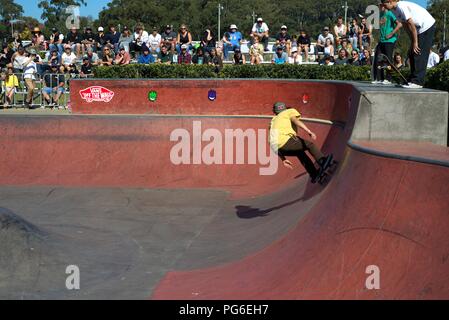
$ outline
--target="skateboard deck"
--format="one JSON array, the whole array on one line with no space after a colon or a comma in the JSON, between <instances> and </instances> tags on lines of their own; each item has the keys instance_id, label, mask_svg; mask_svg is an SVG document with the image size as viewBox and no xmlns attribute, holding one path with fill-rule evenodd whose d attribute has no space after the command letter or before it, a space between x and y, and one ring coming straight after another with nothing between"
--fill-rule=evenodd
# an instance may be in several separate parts
<instances>
[{"instance_id":1,"label":"skateboard deck","mask_svg":"<svg viewBox=\"0 0 449 320\"><path fill-rule=\"evenodd\" d=\"M400 85L404 84L408 84L408 81L402 73L391 61L385 54L380 53L378 56L378 60L379 66L378 64L377 68L382 69L387 69L388 72L398 75L400 80L398 83Z\"/></svg>"}]
</instances>

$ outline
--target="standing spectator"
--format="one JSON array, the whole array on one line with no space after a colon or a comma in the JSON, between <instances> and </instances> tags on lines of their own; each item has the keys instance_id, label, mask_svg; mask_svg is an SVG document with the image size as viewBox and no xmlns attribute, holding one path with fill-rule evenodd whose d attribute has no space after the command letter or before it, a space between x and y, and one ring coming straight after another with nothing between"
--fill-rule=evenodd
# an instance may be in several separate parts
<instances>
[{"instance_id":1,"label":"standing spectator","mask_svg":"<svg viewBox=\"0 0 449 320\"><path fill-rule=\"evenodd\" d=\"M125 26L121 35L119 39L119 46L122 47L122 46L124 47L126 52L130 53L130 44L133 40L133 38L130 31L128 27Z\"/></svg>"},{"instance_id":2,"label":"standing spectator","mask_svg":"<svg viewBox=\"0 0 449 320\"><path fill-rule=\"evenodd\" d=\"M12 61L14 72L16 74L23 73L24 64L27 59L27 57L25 53L25 50L23 46L19 46L17 52L14 53L11 59Z\"/></svg>"},{"instance_id":3,"label":"standing spectator","mask_svg":"<svg viewBox=\"0 0 449 320\"><path fill-rule=\"evenodd\" d=\"M325 57L328 56L332 57L332 59L335 55L335 49L333 43L330 38L327 38L325 43L324 52Z\"/></svg>"},{"instance_id":4,"label":"standing spectator","mask_svg":"<svg viewBox=\"0 0 449 320\"><path fill-rule=\"evenodd\" d=\"M329 27L324 27L322 34L319 35L317 42L317 46L318 52L323 52L325 51L326 43L328 39L330 40L332 45L334 44L334 39L333 35L329 32Z\"/></svg>"},{"instance_id":5,"label":"standing spectator","mask_svg":"<svg viewBox=\"0 0 449 320\"><path fill-rule=\"evenodd\" d=\"M188 47L186 44L182 44L184 45L181 45L181 52L178 56L178 64L191 64L192 58L189 52Z\"/></svg>"},{"instance_id":6,"label":"standing spectator","mask_svg":"<svg viewBox=\"0 0 449 320\"><path fill-rule=\"evenodd\" d=\"M425 78L426 72L426 68L436 29L435 20L429 12L424 8L414 3L406 1L388 0L382 0L387 9L392 10L397 19L402 23L408 32L411 43L409 51L409 58L411 71L409 84L402 86L406 88L422 88Z\"/></svg>"},{"instance_id":7,"label":"standing spectator","mask_svg":"<svg viewBox=\"0 0 449 320\"><path fill-rule=\"evenodd\" d=\"M41 31L39 27L35 27L33 30L32 37L32 39L31 39L33 47L34 47L38 50L44 51L45 50L46 50L45 38Z\"/></svg>"},{"instance_id":8,"label":"standing spectator","mask_svg":"<svg viewBox=\"0 0 449 320\"><path fill-rule=\"evenodd\" d=\"M433 67L437 66L440 62L440 58L438 54L432 51L432 49L430 49L430 52L428 60L427 69L433 68Z\"/></svg>"},{"instance_id":9,"label":"standing spectator","mask_svg":"<svg viewBox=\"0 0 449 320\"><path fill-rule=\"evenodd\" d=\"M268 25L264 22L263 18L259 17L257 20L257 22L253 25L251 34L250 35L252 39L252 43L254 44L256 36L259 40L259 43L263 43L264 52L265 51L269 51L268 47L269 35L269 29Z\"/></svg>"},{"instance_id":10,"label":"standing spectator","mask_svg":"<svg viewBox=\"0 0 449 320\"><path fill-rule=\"evenodd\" d=\"M279 46L283 48L284 51L286 51L288 57L289 54L290 56L291 51L292 39L290 35L287 31L287 26L283 25L281 26L281 30L276 36L276 47L278 48Z\"/></svg>"},{"instance_id":11,"label":"standing spectator","mask_svg":"<svg viewBox=\"0 0 449 320\"><path fill-rule=\"evenodd\" d=\"M58 107L59 103L59 99L65 91L64 87L65 85L65 78L63 74L58 74L58 65L52 65L50 70L45 73L43 77L45 86L42 91L44 99L47 103L47 105L54 108ZM45 108L43 105L41 108ZM62 109L63 107L59 107Z\"/></svg>"},{"instance_id":12,"label":"standing spectator","mask_svg":"<svg viewBox=\"0 0 449 320\"><path fill-rule=\"evenodd\" d=\"M95 41L96 37L92 31L92 29L91 27L87 27L84 34L83 35L82 45L83 45L82 49L83 55L87 52L88 49L96 47L95 46Z\"/></svg>"},{"instance_id":13,"label":"standing spectator","mask_svg":"<svg viewBox=\"0 0 449 320\"><path fill-rule=\"evenodd\" d=\"M367 18L362 18L359 33L359 45L361 50L365 48L371 49L372 33L372 25L368 25L366 19Z\"/></svg>"},{"instance_id":14,"label":"standing spectator","mask_svg":"<svg viewBox=\"0 0 449 320\"><path fill-rule=\"evenodd\" d=\"M354 18L349 26L348 31L348 37L349 41L354 49L358 48L358 43L360 27L359 27L357 18Z\"/></svg>"},{"instance_id":15,"label":"standing spectator","mask_svg":"<svg viewBox=\"0 0 449 320\"><path fill-rule=\"evenodd\" d=\"M255 36L253 41L254 41L253 45L251 45L250 50L250 54L251 62L250 60L251 65L259 64L263 62L263 57L264 49L263 45L259 42L259 37L257 36Z\"/></svg>"},{"instance_id":16,"label":"standing spectator","mask_svg":"<svg viewBox=\"0 0 449 320\"><path fill-rule=\"evenodd\" d=\"M157 62L157 63L166 64L172 64L173 60L173 56L172 56L171 52L169 52L167 47L164 43L161 47L161 51L158 53Z\"/></svg>"},{"instance_id":17,"label":"standing spectator","mask_svg":"<svg viewBox=\"0 0 449 320\"><path fill-rule=\"evenodd\" d=\"M275 53L273 54L272 63L273 64L284 64L288 63L288 56L283 47L282 46L278 46L276 49Z\"/></svg>"},{"instance_id":18,"label":"standing spectator","mask_svg":"<svg viewBox=\"0 0 449 320\"><path fill-rule=\"evenodd\" d=\"M95 51L100 53L103 51L103 47L107 44L107 40L106 35L104 32L104 28L100 26L97 31L98 31L98 33L95 40L96 45L96 49Z\"/></svg>"},{"instance_id":19,"label":"standing spectator","mask_svg":"<svg viewBox=\"0 0 449 320\"><path fill-rule=\"evenodd\" d=\"M143 54L139 55L138 62L140 64L151 64L155 62L155 58L154 57L150 52L149 48L145 45L143 45L142 49L142 53Z\"/></svg>"},{"instance_id":20,"label":"standing spectator","mask_svg":"<svg viewBox=\"0 0 449 320\"><path fill-rule=\"evenodd\" d=\"M104 66L112 66L114 63L114 57L113 50L110 45L105 45L103 49L102 58L99 62L99 65Z\"/></svg>"},{"instance_id":21,"label":"standing spectator","mask_svg":"<svg viewBox=\"0 0 449 320\"><path fill-rule=\"evenodd\" d=\"M145 48L148 49L147 45L149 38L148 32L144 30L144 26L142 25L137 25L135 31L133 41L130 45L130 49L132 53L133 51L136 55L141 52L142 52L143 47L147 47Z\"/></svg>"},{"instance_id":22,"label":"standing spectator","mask_svg":"<svg viewBox=\"0 0 449 320\"><path fill-rule=\"evenodd\" d=\"M342 40L347 38L347 26L343 23L343 19L340 15L337 20L337 24L334 26L334 30L335 40L336 46L339 46Z\"/></svg>"},{"instance_id":23,"label":"standing spectator","mask_svg":"<svg viewBox=\"0 0 449 320\"><path fill-rule=\"evenodd\" d=\"M349 59L347 51L344 49L340 49L338 55L338 56L335 60L335 65L347 65L349 63Z\"/></svg>"},{"instance_id":24,"label":"standing spectator","mask_svg":"<svg viewBox=\"0 0 449 320\"><path fill-rule=\"evenodd\" d=\"M177 33L172 30L172 26L168 25L167 25L164 32L162 34L162 42L173 55L174 51L174 50L176 46L177 37Z\"/></svg>"},{"instance_id":25,"label":"standing spectator","mask_svg":"<svg viewBox=\"0 0 449 320\"><path fill-rule=\"evenodd\" d=\"M68 44L67 43L64 47L64 52L61 57L61 64L62 64L60 68L61 69L61 73L66 73L64 72L70 73L73 71L75 63L77 58L75 54L72 51L72 47Z\"/></svg>"},{"instance_id":26,"label":"standing spectator","mask_svg":"<svg viewBox=\"0 0 449 320\"><path fill-rule=\"evenodd\" d=\"M223 62L221 56L217 54L217 49L213 48L215 49L212 49L210 55L210 59L209 64L215 66L215 72L218 73L223 67Z\"/></svg>"},{"instance_id":27,"label":"standing spectator","mask_svg":"<svg viewBox=\"0 0 449 320\"><path fill-rule=\"evenodd\" d=\"M156 54L160 52L160 49L162 38L158 31L156 27L154 27L151 35L149 35L148 43L147 45L150 50L150 53L155 54Z\"/></svg>"},{"instance_id":28,"label":"standing spectator","mask_svg":"<svg viewBox=\"0 0 449 320\"><path fill-rule=\"evenodd\" d=\"M78 57L80 56L81 48L82 37L79 33L77 28L76 27L72 27L69 33L67 34L66 39L66 43L71 46L72 52L76 52L76 56Z\"/></svg>"},{"instance_id":29,"label":"standing spectator","mask_svg":"<svg viewBox=\"0 0 449 320\"><path fill-rule=\"evenodd\" d=\"M127 53L124 47L120 47L118 54L116 55L115 62L116 65L126 65L130 64L131 58L129 53Z\"/></svg>"},{"instance_id":30,"label":"standing spectator","mask_svg":"<svg viewBox=\"0 0 449 320\"><path fill-rule=\"evenodd\" d=\"M109 31L106 35L106 41L110 46L112 50L113 48L114 53L117 53L119 48L119 42L121 34L117 31L115 26L111 25L109 27Z\"/></svg>"},{"instance_id":31,"label":"standing spectator","mask_svg":"<svg viewBox=\"0 0 449 320\"><path fill-rule=\"evenodd\" d=\"M201 40L201 46L206 53L210 54L211 50L215 48L216 48L216 41L214 36L211 30L210 29L206 29Z\"/></svg>"},{"instance_id":32,"label":"standing spectator","mask_svg":"<svg viewBox=\"0 0 449 320\"><path fill-rule=\"evenodd\" d=\"M233 60L233 64L236 65L245 65L246 63L246 58L244 54L243 55L240 48L235 48L234 51Z\"/></svg>"},{"instance_id":33,"label":"standing spectator","mask_svg":"<svg viewBox=\"0 0 449 320\"><path fill-rule=\"evenodd\" d=\"M12 66L11 61L12 63L12 58L14 54L7 44L3 44L2 47L2 49L0 53L0 70L8 67Z\"/></svg>"},{"instance_id":34,"label":"standing spectator","mask_svg":"<svg viewBox=\"0 0 449 320\"><path fill-rule=\"evenodd\" d=\"M223 40L223 47L224 55L225 59L227 59L229 51L235 51L238 47L240 50L242 39L243 39L242 35L238 30L237 26L235 24L231 24L233 25L230 25L229 31L225 33L222 40Z\"/></svg>"},{"instance_id":35,"label":"standing spectator","mask_svg":"<svg viewBox=\"0 0 449 320\"><path fill-rule=\"evenodd\" d=\"M37 57L37 51L31 47L28 52L29 56L26 59L23 64L23 68L24 78L27 89L27 95L25 101L25 106L29 108L29 109L33 109L32 102L33 104L33 97L34 93L36 76L37 72L37 63L36 65Z\"/></svg>"},{"instance_id":36,"label":"standing spectator","mask_svg":"<svg viewBox=\"0 0 449 320\"><path fill-rule=\"evenodd\" d=\"M179 30L179 32L177 36L177 43L176 48L179 55L181 52L181 48L183 45L187 46L187 50L189 51L193 49L192 42L192 36L187 27L185 24L182 24Z\"/></svg>"},{"instance_id":37,"label":"standing spectator","mask_svg":"<svg viewBox=\"0 0 449 320\"><path fill-rule=\"evenodd\" d=\"M14 95L19 85L18 77L15 75L12 67L8 67L6 76L3 85L5 89L5 102L4 107L6 108L13 103Z\"/></svg>"},{"instance_id":38,"label":"standing spectator","mask_svg":"<svg viewBox=\"0 0 449 320\"><path fill-rule=\"evenodd\" d=\"M394 59L394 63L397 69L401 70L402 69L405 67L403 63L401 54L397 52L396 54L395 52Z\"/></svg>"},{"instance_id":39,"label":"standing spectator","mask_svg":"<svg viewBox=\"0 0 449 320\"><path fill-rule=\"evenodd\" d=\"M208 56L204 54L204 51L202 47L198 47L195 54L192 58L192 63L197 65L208 64L209 62Z\"/></svg>"},{"instance_id":40,"label":"standing spectator","mask_svg":"<svg viewBox=\"0 0 449 320\"><path fill-rule=\"evenodd\" d=\"M397 42L397 34L402 25L396 18L394 14L390 11L382 4L380 4L379 7L381 11L380 18L380 41L376 48L375 58L380 54L384 54L391 61L393 60L393 56L396 40ZM375 68L375 82L379 81L385 84L390 84L392 79L391 73L387 73L385 77L385 68ZM375 60L374 64L376 67L379 63Z\"/></svg>"},{"instance_id":41,"label":"standing spectator","mask_svg":"<svg viewBox=\"0 0 449 320\"><path fill-rule=\"evenodd\" d=\"M311 42L310 38L306 32L307 31L302 30L300 31L300 35L298 38L298 55L301 56L303 52L304 53L305 59L305 61L308 61L308 57L310 48Z\"/></svg>"},{"instance_id":42,"label":"standing spectator","mask_svg":"<svg viewBox=\"0 0 449 320\"><path fill-rule=\"evenodd\" d=\"M302 63L302 58L301 54L298 53L298 49L297 47L293 47L291 51L291 56L289 58L289 64L295 64L297 65Z\"/></svg>"},{"instance_id":43,"label":"standing spectator","mask_svg":"<svg viewBox=\"0 0 449 320\"><path fill-rule=\"evenodd\" d=\"M86 78L92 75L93 73L93 66L88 57L86 55L83 59L83 62L81 66L80 77L85 78Z\"/></svg>"},{"instance_id":44,"label":"standing spectator","mask_svg":"<svg viewBox=\"0 0 449 320\"><path fill-rule=\"evenodd\" d=\"M359 54L357 50L353 50L351 55L352 57L351 61L350 59L350 64L354 66L361 66L362 64L360 60L360 58Z\"/></svg>"},{"instance_id":45,"label":"standing spectator","mask_svg":"<svg viewBox=\"0 0 449 320\"><path fill-rule=\"evenodd\" d=\"M56 28L52 28L52 33L50 36L50 42L49 49L52 50L58 50L60 56L61 54L62 56L63 51L64 35L57 30Z\"/></svg>"}]
</instances>

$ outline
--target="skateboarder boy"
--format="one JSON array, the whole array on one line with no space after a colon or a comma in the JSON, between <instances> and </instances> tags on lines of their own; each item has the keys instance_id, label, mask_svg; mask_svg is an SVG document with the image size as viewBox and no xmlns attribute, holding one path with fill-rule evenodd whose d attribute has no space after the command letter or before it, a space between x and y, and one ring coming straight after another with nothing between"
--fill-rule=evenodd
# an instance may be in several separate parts
<instances>
[{"instance_id":1,"label":"skateboarder boy","mask_svg":"<svg viewBox=\"0 0 449 320\"><path fill-rule=\"evenodd\" d=\"M408 85L402 85L406 88L422 88L424 82L429 54L432 46L435 32L435 20L427 10L416 4L408 1L390 0L382 0L382 2L388 10L391 10L406 30L411 40L411 47L409 51L409 58L411 69L411 73Z\"/></svg>"},{"instance_id":2,"label":"skateboarder boy","mask_svg":"<svg viewBox=\"0 0 449 320\"><path fill-rule=\"evenodd\" d=\"M320 175L330 164L332 160L332 155L324 156L320 149L311 141L303 139L298 136L297 129L301 128L310 136L312 140L316 140L316 135L300 120L301 116L299 112L293 108L288 109L285 103L281 102L276 102L273 107L273 111L276 116L272 119L270 127L270 144L273 150L275 150L281 159L284 166L293 170L293 165L291 161L287 160L285 156L296 156L305 168L314 183L319 179ZM312 161L306 153L307 150L317 162L321 169L317 169Z\"/></svg>"}]
</instances>

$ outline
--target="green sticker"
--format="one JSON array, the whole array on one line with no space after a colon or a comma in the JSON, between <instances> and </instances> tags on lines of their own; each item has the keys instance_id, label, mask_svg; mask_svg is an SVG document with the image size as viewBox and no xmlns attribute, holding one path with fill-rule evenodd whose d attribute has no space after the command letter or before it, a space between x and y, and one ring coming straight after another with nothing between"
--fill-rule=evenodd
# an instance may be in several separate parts
<instances>
[{"instance_id":1,"label":"green sticker","mask_svg":"<svg viewBox=\"0 0 449 320\"><path fill-rule=\"evenodd\" d=\"M154 102L157 100L157 92L155 91L150 91L148 95L148 97L149 101Z\"/></svg>"}]
</instances>

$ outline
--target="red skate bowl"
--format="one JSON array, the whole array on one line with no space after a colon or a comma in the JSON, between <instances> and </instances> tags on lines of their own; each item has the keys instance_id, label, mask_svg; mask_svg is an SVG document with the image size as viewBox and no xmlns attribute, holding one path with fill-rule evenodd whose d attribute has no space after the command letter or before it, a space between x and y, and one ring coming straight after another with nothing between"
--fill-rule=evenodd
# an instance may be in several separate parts
<instances>
[{"instance_id":1,"label":"red skate bowl","mask_svg":"<svg viewBox=\"0 0 449 320\"><path fill-rule=\"evenodd\" d=\"M447 117L447 94L433 91L411 91L377 89L361 84L333 82L287 81L221 81L193 80L133 81L83 80L73 82L71 89L73 116L1 116L0 148L4 150L0 170L0 188L27 189L20 201L25 202L32 192L29 188L47 188L47 198L56 197L53 203L41 197L32 204L14 205L15 212L23 209L26 220L52 236L52 232L88 225L96 231L85 238L80 248L90 247L93 256L108 246L98 238L109 239L110 229L119 239L109 240L116 245L107 259L113 266L104 283L93 277L85 284L91 293L79 296L62 294L64 298L128 297L159 299L449 299L449 149L441 141L447 142L447 128L434 119ZM281 166L275 175L260 175L260 164L175 165L169 159L174 143L170 138L174 130L181 128L195 138L195 123L201 122L201 130L213 129L224 135L226 129L267 130L272 103L283 100L301 111L307 125L318 135L317 143L324 153L333 153L339 164L330 181L323 186L312 184L295 158L294 172ZM137 200L150 202L168 217L155 217L175 221L188 212L184 204L175 210L169 209L184 198L198 210L215 212L199 230L189 229L199 221L188 221L173 232L166 226L145 226L144 216L153 214L141 208L130 208L137 198L129 195L134 188L141 190L169 190L170 199L151 198ZM401 132L401 104L412 100L421 107L420 101L440 103L445 115L420 121L435 124ZM71 197L83 188L100 198L94 211L84 212L81 203L74 216L58 206L71 207L66 202L69 196L57 188L69 189ZM392 114L384 121L395 139L383 140L375 118L374 104L388 96L392 97L399 115ZM100 86L115 93L110 101L82 101L79 92L93 86ZM97 190L111 188L128 194L127 205L117 205ZM42 281L30 297L52 297L47 291L60 294L55 283ZM380 287L374 289L367 286L373 265L380 273ZM186 232L189 236L173 247L167 235ZM98 266L87 257L82 256L86 268L94 274ZM157 102L148 101L149 90L158 92ZM216 190L228 192L224 200L210 192ZM208 101L208 90L216 90L216 101ZM26 278L17 288L30 290ZM0 296L15 297L14 293L2 295L2 281L0 276ZM416 110L410 109L406 120L413 125L410 115ZM33 204L44 208L33 213ZM138 248L126 246L128 242L139 244ZM143 230L131 225L134 219ZM68 247L77 253L75 243ZM51 246L52 252L61 248ZM21 266L28 262L19 260Z\"/></svg>"}]
</instances>

